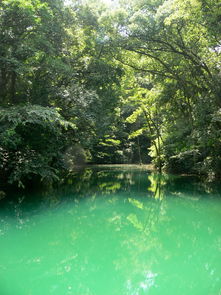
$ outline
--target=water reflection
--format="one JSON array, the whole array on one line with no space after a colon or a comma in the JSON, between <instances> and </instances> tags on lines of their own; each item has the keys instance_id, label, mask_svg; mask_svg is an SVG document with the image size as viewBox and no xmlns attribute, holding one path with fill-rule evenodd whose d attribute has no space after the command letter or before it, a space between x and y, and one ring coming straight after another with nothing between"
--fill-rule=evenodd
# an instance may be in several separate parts
<instances>
[{"instance_id":1,"label":"water reflection","mask_svg":"<svg viewBox=\"0 0 221 295\"><path fill-rule=\"evenodd\" d=\"M95 193L104 195L114 193L122 192L133 193L161 200L166 196L170 195L177 196L181 195L186 197L189 196L197 198L207 195L208 196L215 193L218 195L220 194L220 185L213 184L209 183L201 182L199 178L192 176L177 176L152 172L148 170L139 168L134 169L110 168L87 168L72 174L66 181L67 185L63 188L68 190L68 184L71 191L80 193L84 196L87 196L87 193L95 192Z\"/></svg>"},{"instance_id":2,"label":"water reflection","mask_svg":"<svg viewBox=\"0 0 221 295\"><path fill-rule=\"evenodd\" d=\"M87 169L71 175L64 186L56 190L33 196L22 196L16 201L5 202L0 213L0 281L3 282L0 291L7 295L38 295L43 294L70 295L136 295L149 294L154 295L185 294L219 294L221 282L221 233L220 222L221 204L215 193L212 198L195 179L174 177L156 174L141 170L123 170L101 169Z\"/></svg>"},{"instance_id":3,"label":"water reflection","mask_svg":"<svg viewBox=\"0 0 221 295\"><path fill-rule=\"evenodd\" d=\"M152 192L153 197L156 199L162 200L164 197L164 189L168 181L169 177L168 175L160 174L155 174L153 173L148 176L148 180L150 181L150 184L148 188L149 191Z\"/></svg>"}]
</instances>

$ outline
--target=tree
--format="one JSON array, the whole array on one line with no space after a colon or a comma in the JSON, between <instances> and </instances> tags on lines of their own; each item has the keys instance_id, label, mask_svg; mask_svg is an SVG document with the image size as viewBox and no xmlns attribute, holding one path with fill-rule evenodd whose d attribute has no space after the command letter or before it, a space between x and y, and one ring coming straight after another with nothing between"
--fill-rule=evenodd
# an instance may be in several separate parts
<instances>
[{"instance_id":1,"label":"tree","mask_svg":"<svg viewBox=\"0 0 221 295\"><path fill-rule=\"evenodd\" d=\"M19 187L24 187L24 184L27 179L39 177L42 180L46 180L49 182L58 179L60 162L61 157L64 147L64 130L71 128L75 128L75 125L63 119L57 109L44 107L36 105L27 105L23 106L18 106L0 109L0 121L1 125L0 132L0 165L1 176L6 179L10 183L17 183Z\"/></svg>"},{"instance_id":2,"label":"tree","mask_svg":"<svg viewBox=\"0 0 221 295\"><path fill-rule=\"evenodd\" d=\"M112 47L116 46L121 49L117 53L113 51L113 56L125 65L131 67L135 73L139 73L145 76L152 88L151 92L155 93L154 88L158 92L154 103L149 98L149 105L144 106L143 110L146 114L147 121L153 121L150 112L152 104L156 104L160 125L155 130L163 130L163 137L161 141L164 165L169 170L182 172L182 165L185 172L205 172L204 165L207 158L217 159L218 143L209 150L206 143L211 136L211 131L214 127L214 117L216 110L220 108L220 80L219 55L219 39L217 31L210 28L212 20L219 19L217 15L220 7L218 1L215 5L216 9L212 9L210 16L205 14L212 3L203 3L197 0L187 1L172 0L170 1L154 1L130 2L130 9L125 10L127 22L118 21L117 27L122 29L115 32L111 40ZM143 112L140 107L136 114ZM209 142L214 143L214 137ZM188 165L184 165L187 159Z\"/></svg>"}]
</instances>

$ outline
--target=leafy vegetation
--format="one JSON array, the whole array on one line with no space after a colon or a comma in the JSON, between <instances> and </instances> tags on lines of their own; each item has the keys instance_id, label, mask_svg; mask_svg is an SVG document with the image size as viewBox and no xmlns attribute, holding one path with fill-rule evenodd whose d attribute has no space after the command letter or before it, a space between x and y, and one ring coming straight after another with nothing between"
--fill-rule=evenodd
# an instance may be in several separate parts
<instances>
[{"instance_id":1,"label":"leafy vegetation","mask_svg":"<svg viewBox=\"0 0 221 295\"><path fill-rule=\"evenodd\" d=\"M94 163L149 163L151 160L158 169L178 173L194 173L206 175L209 179L221 177L221 134L220 130L221 114L221 59L221 6L219 0L148 0L114 1L111 8L100 0L92 1L32 0L2 0L0 6L0 174L5 183L13 183L23 187L27 180L37 179L51 182L59 178L61 173L85 162Z\"/></svg>"}]
</instances>

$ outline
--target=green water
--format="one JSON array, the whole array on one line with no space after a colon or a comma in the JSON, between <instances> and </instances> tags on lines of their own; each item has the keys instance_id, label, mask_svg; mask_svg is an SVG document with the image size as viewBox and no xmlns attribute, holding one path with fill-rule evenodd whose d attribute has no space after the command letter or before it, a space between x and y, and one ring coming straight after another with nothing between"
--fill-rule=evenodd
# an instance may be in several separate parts
<instances>
[{"instance_id":1,"label":"green water","mask_svg":"<svg viewBox=\"0 0 221 295\"><path fill-rule=\"evenodd\" d=\"M140 295L144 294L157 295L221 295L221 186L212 187L191 177L160 176L141 169L100 169L88 169L70 177L66 184L58 189L32 195L20 194L19 199L0 200L0 295Z\"/></svg>"}]
</instances>

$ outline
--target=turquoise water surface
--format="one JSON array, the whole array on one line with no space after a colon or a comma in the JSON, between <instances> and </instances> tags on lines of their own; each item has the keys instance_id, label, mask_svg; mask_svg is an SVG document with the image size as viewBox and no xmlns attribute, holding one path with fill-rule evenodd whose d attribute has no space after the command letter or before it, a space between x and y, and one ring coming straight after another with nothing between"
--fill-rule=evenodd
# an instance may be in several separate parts
<instances>
[{"instance_id":1,"label":"turquoise water surface","mask_svg":"<svg viewBox=\"0 0 221 295\"><path fill-rule=\"evenodd\" d=\"M0 205L0 295L140 295L144 294L157 295L221 295L221 185L210 186L192 177L181 177L155 174L143 169L115 168L104 168L86 169L72 175L62 187L50 191L32 194L21 194L16 198L2 199Z\"/></svg>"}]
</instances>

